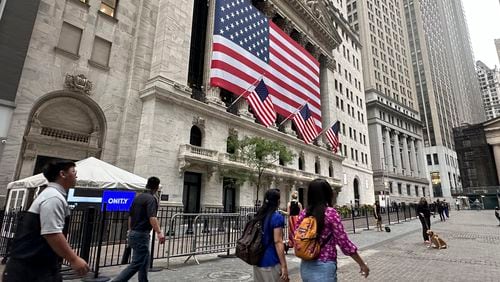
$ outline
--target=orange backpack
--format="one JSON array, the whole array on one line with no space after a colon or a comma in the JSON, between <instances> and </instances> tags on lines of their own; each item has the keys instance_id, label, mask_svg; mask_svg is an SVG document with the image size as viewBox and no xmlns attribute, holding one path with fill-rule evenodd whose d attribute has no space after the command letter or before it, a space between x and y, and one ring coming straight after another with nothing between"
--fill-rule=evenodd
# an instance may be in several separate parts
<instances>
[{"instance_id":1,"label":"orange backpack","mask_svg":"<svg viewBox=\"0 0 500 282\"><path fill-rule=\"evenodd\" d=\"M294 245L295 255L300 258L304 260L312 260L317 259L320 253L321 246L319 242L319 234L317 234L317 220L312 216L308 216L310 217L305 217L297 228L295 232L294 239Z\"/></svg>"}]
</instances>

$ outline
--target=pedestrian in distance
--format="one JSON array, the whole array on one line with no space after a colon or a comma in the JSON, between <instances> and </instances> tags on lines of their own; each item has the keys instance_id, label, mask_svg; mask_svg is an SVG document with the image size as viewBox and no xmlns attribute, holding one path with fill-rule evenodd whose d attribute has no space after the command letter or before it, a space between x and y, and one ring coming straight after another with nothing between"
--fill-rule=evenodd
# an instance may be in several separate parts
<instances>
[{"instance_id":1,"label":"pedestrian in distance","mask_svg":"<svg viewBox=\"0 0 500 282\"><path fill-rule=\"evenodd\" d=\"M89 270L89 265L72 250L63 232L69 218L69 208L66 198L68 189L76 185L77 173L74 162L68 161L50 162L43 170L43 174L49 182L47 186L38 196L24 215L22 222L16 233L10 256L2 277L4 282L38 281L43 282L61 281L60 268L63 258L67 260L76 273L81 276L85 275Z\"/></svg>"},{"instance_id":2,"label":"pedestrian in distance","mask_svg":"<svg viewBox=\"0 0 500 282\"><path fill-rule=\"evenodd\" d=\"M298 217L303 208L302 209L302 205L298 200L298 195L297 191L293 191L291 195L291 200L288 204L287 208L288 218L288 242L286 247L285 248L285 252L289 252L288 251L289 248L293 248L294 244L294 237L296 226L298 219Z\"/></svg>"},{"instance_id":3,"label":"pedestrian in distance","mask_svg":"<svg viewBox=\"0 0 500 282\"><path fill-rule=\"evenodd\" d=\"M382 222L381 207L379 202L378 199L375 203L374 208L374 216L376 220L376 223L377 231L383 231L382 226Z\"/></svg>"},{"instance_id":4,"label":"pedestrian in distance","mask_svg":"<svg viewBox=\"0 0 500 282\"><path fill-rule=\"evenodd\" d=\"M302 280L306 282L326 281L331 282L337 281L337 251L336 246L338 245L344 254L351 257L360 266L360 272L364 277L368 277L370 269L359 255L357 251L357 247L350 241L345 231L339 214L333 207L336 199L332 188L326 180L322 179L316 179L309 183L307 196L307 205L305 210L300 213L298 225L307 217L313 216L317 223L316 235L319 234L320 251L317 259L309 260L302 259L300 265L300 272Z\"/></svg>"},{"instance_id":5,"label":"pedestrian in distance","mask_svg":"<svg viewBox=\"0 0 500 282\"><path fill-rule=\"evenodd\" d=\"M496 207L495 208L495 216L499 222L499 227L500 225L500 211L498 206Z\"/></svg>"},{"instance_id":6,"label":"pedestrian in distance","mask_svg":"<svg viewBox=\"0 0 500 282\"><path fill-rule=\"evenodd\" d=\"M263 240L265 247L264 253L258 264L253 266L254 281L261 282L288 281L288 271L285 256L285 246L283 242L283 231L285 223L284 217L278 210L280 203L280 191L277 189L269 189L265 194L263 204L257 212L255 216L255 220L262 223L263 229Z\"/></svg>"},{"instance_id":7,"label":"pedestrian in distance","mask_svg":"<svg viewBox=\"0 0 500 282\"><path fill-rule=\"evenodd\" d=\"M440 217L440 221L446 221L446 218L444 212L444 206L442 202L438 199L437 200L436 204L437 210L438 212Z\"/></svg>"},{"instance_id":8,"label":"pedestrian in distance","mask_svg":"<svg viewBox=\"0 0 500 282\"><path fill-rule=\"evenodd\" d=\"M427 230L429 230L431 226L430 218L431 214L431 212L429 206L425 197L422 197L417 205L417 213L422 226L422 232L424 241L426 244L430 244L429 237L428 233L427 235Z\"/></svg>"},{"instance_id":9,"label":"pedestrian in distance","mask_svg":"<svg viewBox=\"0 0 500 282\"><path fill-rule=\"evenodd\" d=\"M155 196L159 188L160 182L159 178L153 176L148 179L146 186L148 191L137 196L134 200L131 207L128 222L129 226L128 231L128 242L132 250L132 262L112 281L120 282L130 280L138 271L138 282L144 282L148 281L149 258L150 257L149 246L151 229L157 234L158 241L162 245L165 241L165 237L161 229L157 218L158 200Z\"/></svg>"},{"instance_id":10,"label":"pedestrian in distance","mask_svg":"<svg viewBox=\"0 0 500 282\"><path fill-rule=\"evenodd\" d=\"M442 203L443 205L444 214L448 220L449 217L449 206L450 208L448 201L447 203L445 198Z\"/></svg>"},{"instance_id":11,"label":"pedestrian in distance","mask_svg":"<svg viewBox=\"0 0 500 282\"><path fill-rule=\"evenodd\" d=\"M458 199L457 198L455 203L457 211L460 211L460 203Z\"/></svg>"}]
</instances>

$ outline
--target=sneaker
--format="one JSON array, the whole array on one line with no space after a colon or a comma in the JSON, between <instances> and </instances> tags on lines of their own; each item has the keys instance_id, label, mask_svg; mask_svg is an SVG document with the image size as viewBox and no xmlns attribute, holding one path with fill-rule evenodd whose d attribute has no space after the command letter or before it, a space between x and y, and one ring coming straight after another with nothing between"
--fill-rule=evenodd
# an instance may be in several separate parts
<instances>
[{"instance_id":1,"label":"sneaker","mask_svg":"<svg viewBox=\"0 0 500 282\"><path fill-rule=\"evenodd\" d=\"M424 243L426 244L430 244L430 241L429 240L425 240Z\"/></svg>"}]
</instances>

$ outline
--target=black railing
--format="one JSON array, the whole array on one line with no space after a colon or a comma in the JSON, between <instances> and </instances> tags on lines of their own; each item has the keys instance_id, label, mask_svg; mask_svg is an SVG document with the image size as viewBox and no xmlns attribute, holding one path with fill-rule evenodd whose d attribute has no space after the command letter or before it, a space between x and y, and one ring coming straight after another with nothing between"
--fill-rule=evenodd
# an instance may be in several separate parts
<instances>
[{"instance_id":1,"label":"black railing","mask_svg":"<svg viewBox=\"0 0 500 282\"><path fill-rule=\"evenodd\" d=\"M199 254L219 253L224 252L228 254L233 250L246 222L257 211L257 207L250 206L236 208L234 213L224 213L222 207L215 207L201 209L199 213L193 214L184 213L184 207L163 207L159 209L157 216L168 241L161 245L156 243L151 251L153 259L186 256L195 257ZM113 266L122 264L127 242L128 212L104 212L96 208L88 208L84 210L73 210L70 217L67 236L68 241L77 254L87 261L96 278L98 276L100 267ZM377 224L371 207L365 206L351 209L343 207L337 208L341 215L343 224L346 231L355 233L360 229L367 229ZM1 228L0 245L0 256L8 257L9 249L14 237L16 229L22 218L19 211L14 211L7 213L0 211L0 224ZM387 208L382 208L381 213L387 215L384 224L398 223L416 215L415 206L411 205L403 205ZM285 228L284 240L288 240L288 228Z\"/></svg>"}]
</instances>

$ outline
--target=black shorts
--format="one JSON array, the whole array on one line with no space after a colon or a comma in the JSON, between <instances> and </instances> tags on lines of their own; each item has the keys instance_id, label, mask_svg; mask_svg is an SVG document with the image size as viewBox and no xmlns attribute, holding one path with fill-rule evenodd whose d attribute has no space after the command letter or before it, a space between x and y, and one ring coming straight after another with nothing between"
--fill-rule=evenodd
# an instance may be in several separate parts
<instances>
[{"instance_id":1,"label":"black shorts","mask_svg":"<svg viewBox=\"0 0 500 282\"><path fill-rule=\"evenodd\" d=\"M41 282L62 282L62 277L60 273L60 269L58 265L39 265L31 263L26 261L13 258L10 258L7 263L4 271L2 275L2 281L7 282L22 282L26 281Z\"/></svg>"}]
</instances>

